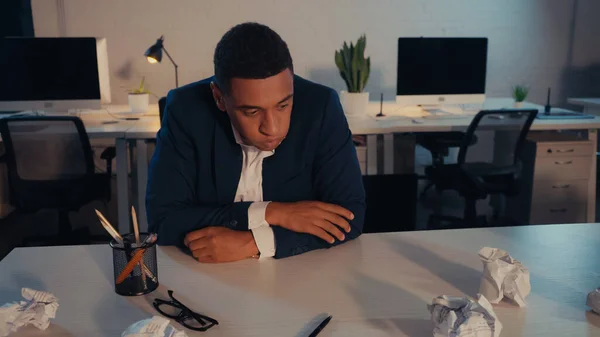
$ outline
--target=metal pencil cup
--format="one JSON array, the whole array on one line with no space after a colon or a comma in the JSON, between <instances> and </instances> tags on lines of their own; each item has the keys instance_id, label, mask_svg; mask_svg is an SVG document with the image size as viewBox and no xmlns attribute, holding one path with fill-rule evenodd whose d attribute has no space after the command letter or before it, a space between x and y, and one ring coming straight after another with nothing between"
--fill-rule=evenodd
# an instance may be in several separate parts
<instances>
[{"instance_id":1,"label":"metal pencil cup","mask_svg":"<svg viewBox=\"0 0 600 337\"><path fill-rule=\"evenodd\" d=\"M123 235L123 245L114 240L110 242L113 254L113 264L114 272L115 292L120 295L127 296L137 296L147 294L155 290L158 286L158 272L156 252L156 244L154 243L142 248L137 247L134 234ZM149 233L140 233L140 242L143 242L148 237Z\"/></svg>"}]
</instances>

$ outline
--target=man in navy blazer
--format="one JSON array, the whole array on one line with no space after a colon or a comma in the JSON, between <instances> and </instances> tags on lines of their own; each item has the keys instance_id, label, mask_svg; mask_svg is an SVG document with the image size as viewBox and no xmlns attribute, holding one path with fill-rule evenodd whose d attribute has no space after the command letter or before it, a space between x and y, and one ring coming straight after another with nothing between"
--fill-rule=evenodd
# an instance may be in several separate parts
<instances>
[{"instance_id":1,"label":"man in navy blazer","mask_svg":"<svg viewBox=\"0 0 600 337\"><path fill-rule=\"evenodd\" d=\"M286 44L273 30L256 23L245 23L234 27L225 34L217 46L214 54L215 76L171 91L168 95L162 126L157 135L157 146L151 162L146 200L150 230L158 234L159 245L186 245L199 262L229 262L248 258L287 257L316 249L331 247L358 237L362 232L365 209L365 196L361 174L351 134L336 91L294 75L292 59Z\"/></svg>"}]
</instances>

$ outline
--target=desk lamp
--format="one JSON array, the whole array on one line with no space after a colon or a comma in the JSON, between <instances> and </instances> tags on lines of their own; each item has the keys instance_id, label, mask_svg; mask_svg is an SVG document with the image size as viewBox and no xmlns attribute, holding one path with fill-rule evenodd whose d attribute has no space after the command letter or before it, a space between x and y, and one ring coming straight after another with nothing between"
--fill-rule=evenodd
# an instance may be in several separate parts
<instances>
[{"instance_id":1,"label":"desk lamp","mask_svg":"<svg viewBox=\"0 0 600 337\"><path fill-rule=\"evenodd\" d=\"M162 58L163 49L169 59L173 65L175 69L175 75L176 87L178 87L178 66L173 60L165 48L163 44L164 38L162 35L156 42L155 44L148 48L144 54L146 57L149 63L153 64L161 62Z\"/></svg>"}]
</instances>

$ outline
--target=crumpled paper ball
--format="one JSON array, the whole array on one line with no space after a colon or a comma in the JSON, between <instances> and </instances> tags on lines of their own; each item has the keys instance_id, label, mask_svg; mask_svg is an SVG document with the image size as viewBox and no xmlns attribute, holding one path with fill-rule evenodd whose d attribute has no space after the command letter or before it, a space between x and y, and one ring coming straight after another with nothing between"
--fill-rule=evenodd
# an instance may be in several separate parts
<instances>
[{"instance_id":1,"label":"crumpled paper ball","mask_svg":"<svg viewBox=\"0 0 600 337\"><path fill-rule=\"evenodd\" d=\"M499 337L502 329L502 325L498 319L489 301L482 295L478 294L477 300L467 298L455 297L443 295L433 299L432 304L428 306L434 324L433 337Z\"/></svg>"},{"instance_id":2,"label":"crumpled paper ball","mask_svg":"<svg viewBox=\"0 0 600 337\"><path fill-rule=\"evenodd\" d=\"M511 299L520 307L526 307L525 297L531 292L530 277L529 270L525 267L517 260L512 258L506 251L496 248L484 247L479 252L479 256L483 263L484 267L479 292L487 298L490 303L498 303L505 297Z\"/></svg>"},{"instance_id":3,"label":"crumpled paper ball","mask_svg":"<svg viewBox=\"0 0 600 337\"><path fill-rule=\"evenodd\" d=\"M588 294L587 296L586 305L592 309L595 313L600 314L600 288L596 289Z\"/></svg>"},{"instance_id":4,"label":"crumpled paper ball","mask_svg":"<svg viewBox=\"0 0 600 337\"><path fill-rule=\"evenodd\" d=\"M15 332L22 326L32 325L40 330L46 330L50 324L50 319L56 318L56 313L59 305L58 300L54 295L48 292L40 291L27 288L22 288L22 296L26 301L7 303L0 307L0 337L8 336L11 332Z\"/></svg>"},{"instance_id":5,"label":"crumpled paper ball","mask_svg":"<svg viewBox=\"0 0 600 337\"><path fill-rule=\"evenodd\" d=\"M153 316L153 317L136 322L130 326L122 333L121 337L187 337L184 331L178 331L171 325L169 320L159 316Z\"/></svg>"}]
</instances>

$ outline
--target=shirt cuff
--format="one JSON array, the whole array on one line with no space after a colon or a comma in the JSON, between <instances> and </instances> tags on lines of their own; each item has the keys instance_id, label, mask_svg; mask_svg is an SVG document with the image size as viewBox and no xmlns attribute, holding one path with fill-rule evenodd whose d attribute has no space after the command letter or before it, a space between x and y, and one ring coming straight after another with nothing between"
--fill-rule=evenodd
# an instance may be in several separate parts
<instances>
[{"instance_id":1,"label":"shirt cuff","mask_svg":"<svg viewBox=\"0 0 600 337\"><path fill-rule=\"evenodd\" d=\"M265 219L266 213L266 208L270 202L253 202L248 209L248 229L251 230L260 227L265 226L269 226Z\"/></svg>"},{"instance_id":2,"label":"shirt cuff","mask_svg":"<svg viewBox=\"0 0 600 337\"><path fill-rule=\"evenodd\" d=\"M255 242L260 253L260 259L272 257L275 255L275 240L273 230L269 225L251 229Z\"/></svg>"}]
</instances>

